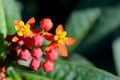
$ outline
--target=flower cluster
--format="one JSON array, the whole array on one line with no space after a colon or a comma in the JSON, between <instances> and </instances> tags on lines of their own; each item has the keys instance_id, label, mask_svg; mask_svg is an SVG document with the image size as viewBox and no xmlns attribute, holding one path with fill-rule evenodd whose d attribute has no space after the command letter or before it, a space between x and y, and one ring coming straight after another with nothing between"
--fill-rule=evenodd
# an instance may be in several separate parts
<instances>
[{"instance_id":1,"label":"flower cluster","mask_svg":"<svg viewBox=\"0 0 120 80\"><path fill-rule=\"evenodd\" d=\"M67 50L66 45L72 45L75 41L75 39L73 38L66 37L67 33L68 32L64 31L63 27L60 23L56 29L55 34L50 33L49 31L53 26L53 24L50 18L45 18L40 21L40 29L38 30L33 28L35 23L35 21L34 17L31 17L25 24L23 21L15 20L14 23L15 28L17 32L17 34L16 34L9 39L8 37L8 41L11 40L12 42L8 48L9 52L14 54L15 52L17 57L16 59L27 61L31 59L32 57L32 59L29 65L30 68L35 71L39 69L41 67L43 68L45 72L50 72L54 70L54 61L58 59L58 52L63 56L65 57L69 55L68 54ZM46 40L50 42L48 45L43 45L44 40ZM41 58L45 59L44 60L42 63Z\"/></svg>"},{"instance_id":2,"label":"flower cluster","mask_svg":"<svg viewBox=\"0 0 120 80\"><path fill-rule=\"evenodd\" d=\"M0 80L7 80L9 79L5 77L6 70L5 67L1 67L0 70Z\"/></svg>"}]
</instances>

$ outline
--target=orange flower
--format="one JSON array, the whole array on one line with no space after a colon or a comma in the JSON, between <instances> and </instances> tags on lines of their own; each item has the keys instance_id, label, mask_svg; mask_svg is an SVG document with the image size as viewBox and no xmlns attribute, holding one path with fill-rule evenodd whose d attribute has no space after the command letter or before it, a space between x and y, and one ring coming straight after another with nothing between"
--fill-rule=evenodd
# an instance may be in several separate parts
<instances>
[{"instance_id":1,"label":"orange flower","mask_svg":"<svg viewBox=\"0 0 120 80\"><path fill-rule=\"evenodd\" d=\"M65 37L67 36L67 32L65 31L64 30L62 25L61 24L59 25L58 26L55 32L55 35L52 34L47 32L44 33L44 37L48 40L52 40L51 44L48 45L46 49L46 51L50 51L48 50L53 49L59 48L58 49L61 55L65 57L69 55L68 54L67 49L65 45L69 45L68 46L72 45L75 41L75 39L73 38Z\"/></svg>"},{"instance_id":2,"label":"orange flower","mask_svg":"<svg viewBox=\"0 0 120 80\"><path fill-rule=\"evenodd\" d=\"M26 23L26 24L23 23L25 22L16 20L14 22L15 29L17 30L17 34L12 38L12 42L17 42L23 39L24 37L24 40L28 48L31 48L33 46L33 42L32 37L33 37L37 34L41 34L39 30L32 29L35 23L35 21L34 17L30 18Z\"/></svg>"}]
</instances>

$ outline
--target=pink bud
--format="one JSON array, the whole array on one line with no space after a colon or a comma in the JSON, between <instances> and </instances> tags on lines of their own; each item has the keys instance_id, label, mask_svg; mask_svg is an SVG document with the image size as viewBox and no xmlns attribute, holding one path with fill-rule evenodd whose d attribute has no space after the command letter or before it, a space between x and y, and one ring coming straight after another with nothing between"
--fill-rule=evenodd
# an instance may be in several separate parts
<instances>
[{"instance_id":1,"label":"pink bud","mask_svg":"<svg viewBox=\"0 0 120 80\"><path fill-rule=\"evenodd\" d=\"M20 53L22 50L21 49L17 49L16 51L17 55L20 55Z\"/></svg>"},{"instance_id":2,"label":"pink bud","mask_svg":"<svg viewBox=\"0 0 120 80\"><path fill-rule=\"evenodd\" d=\"M8 79L4 77L5 78L0 79L3 80L8 80Z\"/></svg>"},{"instance_id":3,"label":"pink bud","mask_svg":"<svg viewBox=\"0 0 120 80\"><path fill-rule=\"evenodd\" d=\"M22 40L21 40L17 42L19 46L20 46L24 45L24 41Z\"/></svg>"},{"instance_id":4,"label":"pink bud","mask_svg":"<svg viewBox=\"0 0 120 80\"><path fill-rule=\"evenodd\" d=\"M31 69L33 69L35 71L39 69L40 67L40 60L38 59L32 59L31 63L30 64Z\"/></svg>"},{"instance_id":5,"label":"pink bud","mask_svg":"<svg viewBox=\"0 0 120 80\"><path fill-rule=\"evenodd\" d=\"M53 27L53 24L50 18L45 18L40 21L40 26L43 30L48 31Z\"/></svg>"},{"instance_id":6,"label":"pink bud","mask_svg":"<svg viewBox=\"0 0 120 80\"><path fill-rule=\"evenodd\" d=\"M0 70L5 73L6 71L6 67L3 66Z\"/></svg>"},{"instance_id":7,"label":"pink bud","mask_svg":"<svg viewBox=\"0 0 120 80\"><path fill-rule=\"evenodd\" d=\"M41 46L44 40L44 38L43 37L39 35L35 35L33 38L34 42L34 46Z\"/></svg>"},{"instance_id":8,"label":"pink bud","mask_svg":"<svg viewBox=\"0 0 120 80\"><path fill-rule=\"evenodd\" d=\"M1 72L0 75L1 78L5 77L5 73Z\"/></svg>"},{"instance_id":9,"label":"pink bud","mask_svg":"<svg viewBox=\"0 0 120 80\"><path fill-rule=\"evenodd\" d=\"M49 60L57 60L58 58L58 52L54 49L52 49L46 52L46 56L47 56Z\"/></svg>"},{"instance_id":10,"label":"pink bud","mask_svg":"<svg viewBox=\"0 0 120 80\"><path fill-rule=\"evenodd\" d=\"M52 72L54 69L54 64L51 60L47 60L42 64L42 68L43 68L45 72Z\"/></svg>"},{"instance_id":11,"label":"pink bud","mask_svg":"<svg viewBox=\"0 0 120 80\"><path fill-rule=\"evenodd\" d=\"M26 49L20 52L20 59L27 61L30 57L31 56L30 52Z\"/></svg>"},{"instance_id":12,"label":"pink bud","mask_svg":"<svg viewBox=\"0 0 120 80\"><path fill-rule=\"evenodd\" d=\"M37 58L40 58L43 54L40 48L34 48L32 51L32 55L31 53L32 57L39 59Z\"/></svg>"}]
</instances>

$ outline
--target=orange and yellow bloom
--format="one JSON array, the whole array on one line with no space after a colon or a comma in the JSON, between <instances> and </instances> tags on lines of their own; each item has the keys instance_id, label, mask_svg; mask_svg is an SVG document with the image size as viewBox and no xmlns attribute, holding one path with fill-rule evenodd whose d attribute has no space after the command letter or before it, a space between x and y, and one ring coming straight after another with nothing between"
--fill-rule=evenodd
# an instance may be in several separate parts
<instances>
[{"instance_id":1,"label":"orange and yellow bloom","mask_svg":"<svg viewBox=\"0 0 120 80\"><path fill-rule=\"evenodd\" d=\"M67 32L65 31L64 30L62 25L61 24L59 25L58 26L55 32L55 35L52 34L47 32L44 33L45 38L49 40L52 40L51 44L48 45L46 49L46 51L50 51L48 50L53 49L59 48L58 49L61 55L65 57L69 55L68 54L67 50L66 45L70 45L69 46L73 44L75 41L75 39L73 38L65 37L67 36Z\"/></svg>"},{"instance_id":2,"label":"orange and yellow bloom","mask_svg":"<svg viewBox=\"0 0 120 80\"><path fill-rule=\"evenodd\" d=\"M12 42L18 42L22 40L23 40L23 37L26 44L27 47L30 48L33 46L33 39L32 39L35 35L40 34L41 34L39 30L33 29L32 29L35 23L35 19L33 17L29 19L26 23L26 24L22 21L15 20L14 23L15 29L17 30L17 34L12 38Z\"/></svg>"},{"instance_id":3,"label":"orange and yellow bloom","mask_svg":"<svg viewBox=\"0 0 120 80\"><path fill-rule=\"evenodd\" d=\"M30 25L28 23L26 24L25 25L23 21L19 21L18 25L15 25L15 29L19 32L17 34L20 36L22 36L30 33Z\"/></svg>"}]
</instances>

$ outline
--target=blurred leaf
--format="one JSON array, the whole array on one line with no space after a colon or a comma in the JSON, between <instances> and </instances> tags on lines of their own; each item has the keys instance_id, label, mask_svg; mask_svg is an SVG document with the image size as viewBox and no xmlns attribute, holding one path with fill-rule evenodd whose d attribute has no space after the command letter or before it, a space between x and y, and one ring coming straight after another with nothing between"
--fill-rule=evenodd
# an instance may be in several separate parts
<instances>
[{"instance_id":1,"label":"blurred leaf","mask_svg":"<svg viewBox=\"0 0 120 80\"><path fill-rule=\"evenodd\" d=\"M79 44L86 35L96 21L99 17L101 13L100 9L98 8L94 8L92 9L87 9L83 10L73 11L73 12L69 17L66 23L65 28L68 33L69 38L70 37L72 37L76 38L76 40L75 44L70 47L68 47L69 52L72 53L73 51Z\"/></svg>"},{"instance_id":2,"label":"blurred leaf","mask_svg":"<svg viewBox=\"0 0 120 80\"><path fill-rule=\"evenodd\" d=\"M23 80L54 80L52 79L38 75L27 73L22 73L22 76Z\"/></svg>"},{"instance_id":3,"label":"blurred leaf","mask_svg":"<svg viewBox=\"0 0 120 80\"><path fill-rule=\"evenodd\" d=\"M0 42L0 59L4 60L6 57L7 52L6 49L8 44L7 43L4 39L1 39Z\"/></svg>"},{"instance_id":4,"label":"blurred leaf","mask_svg":"<svg viewBox=\"0 0 120 80\"><path fill-rule=\"evenodd\" d=\"M93 7L97 7L109 5L112 1L115 1L113 0L79 0L76 6L76 9L85 8L87 8L90 7L88 8Z\"/></svg>"},{"instance_id":5,"label":"blurred leaf","mask_svg":"<svg viewBox=\"0 0 120 80\"><path fill-rule=\"evenodd\" d=\"M118 29L120 24L120 6L115 6L113 7L107 7L100 9L102 10L102 14L99 20L95 25L95 27L93 27L89 33L80 45L79 47L81 51L85 52L86 53L85 51L89 52L89 50L93 50L90 48L94 48L92 45L98 42L114 31Z\"/></svg>"},{"instance_id":6,"label":"blurred leaf","mask_svg":"<svg viewBox=\"0 0 120 80\"><path fill-rule=\"evenodd\" d=\"M3 7L2 0L0 0L0 38L5 38L7 34L7 30L6 25L5 16Z\"/></svg>"},{"instance_id":7,"label":"blurred leaf","mask_svg":"<svg viewBox=\"0 0 120 80\"><path fill-rule=\"evenodd\" d=\"M7 34L12 35L16 33L16 31L13 24L14 20L18 19L22 19L21 18L20 8L15 0L2 0L2 3L0 4L3 4L3 9L5 18L4 22L5 21L7 28ZM5 26L4 25L4 27L5 27Z\"/></svg>"},{"instance_id":8,"label":"blurred leaf","mask_svg":"<svg viewBox=\"0 0 120 80\"><path fill-rule=\"evenodd\" d=\"M116 39L115 39L112 44L112 47L114 59L116 70L118 75L120 76L120 37Z\"/></svg>"},{"instance_id":9,"label":"blurred leaf","mask_svg":"<svg viewBox=\"0 0 120 80\"><path fill-rule=\"evenodd\" d=\"M10 78L10 79L15 80L21 80L20 76L13 70L10 69L10 71L9 69L7 73Z\"/></svg>"},{"instance_id":10,"label":"blurred leaf","mask_svg":"<svg viewBox=\"0 0 120 80\"><path fill-rule=\"evenodd\" d=\"M85 64L89 65L94 66L94 64L88 60L88 59L81 55L77 53L74 53L70 55L67 59L69 61L77 61L79 64L79 62Z\"/></svg>"},{"instance_id":11,"label":"blurred leaf","mask_svg":"<svg viewBox=\"0 0 120 80\"><path fill-rule=\"evenodd\" d=\"M75 61L77 62L73 61L74 62L70 61L72 62L60 60L55 63L55 68L54 72L46 73L41 69L35 73L39 74L37 75L43 76L50 79L55 80L120 80L120 78L118 78L118 77L111 74L107 72L96 68L89 65L86 65L82 63Z\"/></svg>"}]
</instances>

